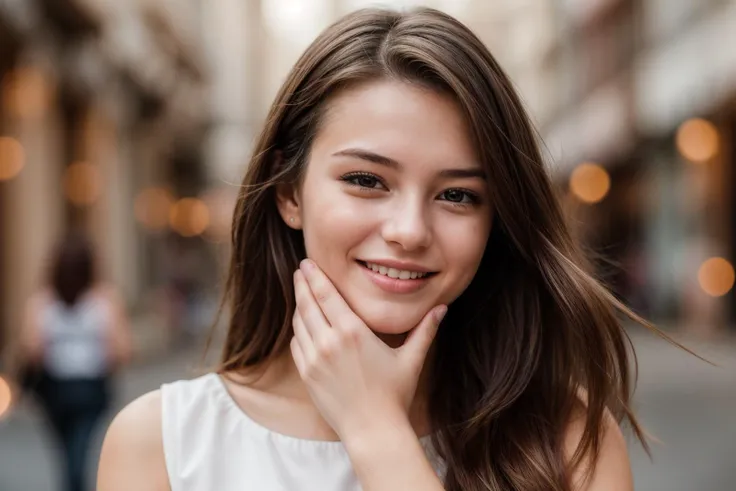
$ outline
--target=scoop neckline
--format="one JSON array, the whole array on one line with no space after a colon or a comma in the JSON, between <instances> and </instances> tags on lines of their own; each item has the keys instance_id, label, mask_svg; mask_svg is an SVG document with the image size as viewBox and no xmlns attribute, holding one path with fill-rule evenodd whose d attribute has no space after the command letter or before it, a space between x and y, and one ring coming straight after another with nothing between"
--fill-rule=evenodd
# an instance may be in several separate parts
<instances>
[{"instance_id":1,"label":"scoop neckline","mask_svg":"<svg viewBox=\"0 0 736 491\"><path fill-rule=\"evenodd\" d=\"M214 379L219 393L231 410L235 411L239 418L252 428L262 434L290 443L298 445L309 445L325 447L344 448L344 443L340 440L323 440L298 437L279 432L269 428L258 422L248 415L246 411L236 403L220 373L211 373ZM423 446L431 443L431 434L418 437L418 439Z\"/></svg>"}]
</instances>

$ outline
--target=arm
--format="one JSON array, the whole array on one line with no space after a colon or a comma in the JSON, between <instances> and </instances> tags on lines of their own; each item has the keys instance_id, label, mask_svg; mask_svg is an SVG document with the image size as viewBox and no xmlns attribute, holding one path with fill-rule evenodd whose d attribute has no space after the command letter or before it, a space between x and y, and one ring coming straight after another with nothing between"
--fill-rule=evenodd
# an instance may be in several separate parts
<instances>
[{"instance_id":1,"label":"arm","mask_svg":"<svg viewBox=\"0 0 736 491\"><path fill-rule=\"evenodd\" d=\"M104 288L103 293L104 297L110 306L111 314L111 324L108 339L108 348L110 355L111 362L114 367L119 367L128 363L132 355L132 338L130 326L125 310L125 304L120 294L113 288L108 286Z\"/></svg>"},{"instance_id":2,"label":"arm","mask_svg":"<svg viewBox=\"0 0 736 491\"><path fill-rule=\"evenodd\" d=\"M366 426L345 440L346 447L351 457L355 471L365 491L386 491L410 489L419 489L431 491L444 489L426 458L422 448L407 421L405 424L391 425L387 423L373 426ZM585 460L573 471L573 490L578 491L634 491L633 480L625 440L618 425L610 413L606 413L605 427L599 457L594 469L590 473L590 460ZM581 438L585 423L584 419L579 419L570 424L566 437L566 458L571 459Z\"/></svg>"},{"instance_id":3,"label":"arm","mask_svg":"<svg viewBox=\"0 0 736 491\"><path fill-rule=\"evenodd\" d=\"M603 432L599 457L592 470L590 459L584 459L581 463L573 472L573 491L633 491L633 481L626 443L620 428L615 419L607 410L604 416ZM584 418L580 417L571 423L568 429L566 437L566 458L571 459L581 439L585 424Z\"/></svg>"},{"instance_id":4,"label":"arm","mask_svg":"<svg viewBox=\"0 0 736 491\"><path fill-rule=\"evenodd\" d=\"M346 435L345 444L357 476L362 485L364 491L382 491L405 490L442 491L444 487L427 458L422 446L408 421L404 418L394 418L396 423L392 424L387 421L373 425L364 425L361 430L350 435Z\"/></svg>"},{"instance_id":5,"label":"arm","mask_svg":"<svg viewBox=\"0 0 736 491\"><path fill-rule=\"evenodd\" d=\"M113 421L107 433L103 444L98 471L97 491L170 491L170 487L165 462L162 436L161 407L160 391L154 391L141 397L122 410Z\"/></svg>"},{"instance_id":6,"label":"arm","mask_svg":"<svg viewBox=\"0 0 736 491\"><path fill-rule=\"evenodd\" d=\"M366 425L345 439L346 447L351 457L355 471L365 491L386 491L410 489L420 489L430 491L441 491L443 487L426 458L424 452L408 422L398 423L401 419L395 418L396 424L385 423L374 425ZM604 430L598 461L591 473L590 460L584 460L573 472L573 491L634 491L633 481L626 443L620 428L611 414L606 412ZM571 459L582 436L585 420L580 418L570 424L566 437L566 457Z\"/></svg>"},{"instance_id":7,"label":"arm","mask_svg":"<svg viewBox=\"0 0 736 491\"><path fill-rule=\"evenodd\" d=\"M43 340L41 335L39 314L42 312L47 301L47 295L42 292L30 297L26 304L25 309L20 337L21 358L27 362L35 365L41 362L43 354Z\"/></svg>"},{"instance_id":8,"label":"arm","mask_svg":"<svg viewBox=\"0 0 736 491\"><path fill-rule=\"evenodd\" d=\"M295 364L317 408L344 443L363 489L367 491L385 491L415 489L438 491L444 489L430 464L410 422L408 414L415 397L418 380L429 348L446 309L443 305L433 308L409 334L401 347L392 348L383 343L350 308L326 276L313 263L306 261L295 275L295 294L298 306L293 319L294 336L290 345Z\"/></svg>"}]
</instances>

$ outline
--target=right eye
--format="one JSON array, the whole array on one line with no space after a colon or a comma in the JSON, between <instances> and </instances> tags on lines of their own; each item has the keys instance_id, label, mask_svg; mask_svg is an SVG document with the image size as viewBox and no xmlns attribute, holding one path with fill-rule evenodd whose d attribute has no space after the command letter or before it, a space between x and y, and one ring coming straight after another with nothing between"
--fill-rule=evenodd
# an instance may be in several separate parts
<instances>
[{"instance_id":1,"label":"right eye","mask_svg":"<svg viewBox=\"0 0 736 491\"><path fill-rule=\"evenodd\" d=\"M362 188L371 189L385 189L385 187L382 183L379 177L369 173L352 173L341 177L341 180L351 185Z\"/></svg>"}]
</instances>

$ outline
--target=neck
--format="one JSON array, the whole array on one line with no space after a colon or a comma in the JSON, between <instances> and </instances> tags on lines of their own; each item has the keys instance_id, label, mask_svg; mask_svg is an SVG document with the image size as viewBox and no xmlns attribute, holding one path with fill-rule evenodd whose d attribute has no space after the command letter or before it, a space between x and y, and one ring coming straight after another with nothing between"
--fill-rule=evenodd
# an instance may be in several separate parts
<instances>
[{"instance_id":1,"label":"neck","mask_svg":"<svg viewBox=\"0 0 736 491\"><path fill-rule=\"evenodd\" d=\"M394 349L398 348L403 345L409 333L397 334L391 334L375 333L376 336L388 346Z\"/></svg>"},{"instance_id":2,"label":"neck","mask_svg":"<svg viewBox=\"0 0 736 491\"><path fill-rule=\"evenodd\" d=\"M320 428L319 433L326 439L337 439L337 435L323 418L314 404L293 360L290 350L286 351L256 373L252 373L253 377L248 376L247 384L254 388L291 400L296 404L303 406L314 427ZM427 391L428 379L426 365L420 377L416 393L408 414L409 420L417 435L423 436L431 432L427 404ZM407 335L380 336L390 347L399 347Z\"/></svg>"}]
</instances>

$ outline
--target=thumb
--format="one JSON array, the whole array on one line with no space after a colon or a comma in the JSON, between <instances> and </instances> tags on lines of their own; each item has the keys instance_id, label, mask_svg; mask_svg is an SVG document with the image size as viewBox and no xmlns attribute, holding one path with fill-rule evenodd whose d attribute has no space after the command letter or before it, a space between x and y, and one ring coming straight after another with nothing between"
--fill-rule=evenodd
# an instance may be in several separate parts
<instances>
[{"instance_id":1,"label":"thumb","mask_svg":"<svg viewBox=\"0 0 736 491\"><path fill-rule=\"evenodd\" d=\"M410 362L421 368L423 364L427 353L435 336L439 326L447 311L447 306L441 305L434 308L428 312L422 320L409 334L406 340L400 349L403 358L409 358Z\"/></svg>"}]
</instances>

